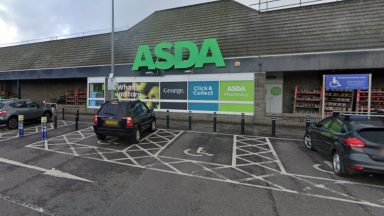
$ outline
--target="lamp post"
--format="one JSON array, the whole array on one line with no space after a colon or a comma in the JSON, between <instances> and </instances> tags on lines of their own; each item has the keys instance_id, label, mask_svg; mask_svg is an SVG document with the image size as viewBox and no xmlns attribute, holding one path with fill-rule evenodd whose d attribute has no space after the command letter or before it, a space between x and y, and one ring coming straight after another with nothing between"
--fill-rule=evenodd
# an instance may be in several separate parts
<instances>
[{"instance_id":1,"label":"lamp post","mask_svg":"<svg viewBox=\"0 0 384 216\"><path fill-rule=\"evenodd\" d=\"M108 83L108 90L110 90L110 95L112 101L114 98L114 89L115 81L114 83L115 75L115 54L114 50L115 48L114 31L115 27L114 26L114 0L112 0L112 18L111 43L111 73L109 74Z\"/></svg>"}]
</instances>

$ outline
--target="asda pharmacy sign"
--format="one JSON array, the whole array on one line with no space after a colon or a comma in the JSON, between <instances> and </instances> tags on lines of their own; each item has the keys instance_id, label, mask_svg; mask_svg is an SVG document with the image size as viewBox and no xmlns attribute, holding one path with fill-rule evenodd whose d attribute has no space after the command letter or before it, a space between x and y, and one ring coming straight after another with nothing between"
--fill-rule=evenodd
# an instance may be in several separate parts
<instances>
[{"instance_id":1,"label":"asda pharmacy sign","mask_svg":"<svg viewBox=\"0 0 384 216\"><path fill-rule=\"evenodd\" d=\"M210 39L205 39L200 47L191 41L181 41L173 43L165 42L157 44L153 49L148 45L143 45L139 46L132 69L133 71L137 71L144 67L150 70L167 70L173 68L177 69L200 68L207 64L213 64L217 67L226 67L217 39L212 38ZM187 53L187 57L183 56L184 53ZM152 54L153 52L156 58L153 58Z\"/></svg>"}]
</instances>

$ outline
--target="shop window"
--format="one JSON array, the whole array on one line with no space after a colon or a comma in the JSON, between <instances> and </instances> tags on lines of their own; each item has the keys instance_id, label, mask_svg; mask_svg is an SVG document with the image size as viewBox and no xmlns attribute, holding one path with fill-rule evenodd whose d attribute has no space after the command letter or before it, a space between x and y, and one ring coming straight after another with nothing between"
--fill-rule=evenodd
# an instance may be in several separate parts
<instances>
[{"instance_id":1,"label":"shop window","mask_svg":"<svg viewBox=\"0 0 384 216\"><path fill-rule=\"evenodd\" d=\"M88 103L89 107L98 107L102 105L104 103L105 99L105 87L104 83L89 83L89 94Z\"/></svg>"}]
</instances>

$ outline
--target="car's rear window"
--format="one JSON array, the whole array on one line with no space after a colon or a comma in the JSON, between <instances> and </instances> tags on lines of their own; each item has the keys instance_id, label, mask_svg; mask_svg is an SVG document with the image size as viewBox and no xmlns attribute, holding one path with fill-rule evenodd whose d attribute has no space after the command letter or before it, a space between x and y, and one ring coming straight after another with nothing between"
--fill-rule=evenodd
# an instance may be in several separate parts
<instances>
[{"instance_id":1,"label":"car's rear window","mask_svg":"<svg viewBox=\"0 0 384 216\"><path fill-rule=\"evenodd\" d=\"M383 141L384 133L384 128L366 128L368 129L363 129L359 131L359 135L371 142L384 144L384 139Z\"/></svg>"},{"instance_id":2,"label":"car's rear window","mask_svg":"<svg viewBox=\"0 0 384 216\"><path fill-rule=\"evenodd\" d=\"M0 109L3 109L5 105L6 104L0 103Z\"/></svg>"},{"instance_id":3,"label":"car's rear window","mask_svg":"<svg viewBox=\"0 0 384 216\"><path fill-rule=\"evenodd\" d=\"M116 116L127 116L129 111L129 102L110 102L103 105L98 114L100 115L104 115L109 116L107 115Z\"/></svg>"}]
</instances>

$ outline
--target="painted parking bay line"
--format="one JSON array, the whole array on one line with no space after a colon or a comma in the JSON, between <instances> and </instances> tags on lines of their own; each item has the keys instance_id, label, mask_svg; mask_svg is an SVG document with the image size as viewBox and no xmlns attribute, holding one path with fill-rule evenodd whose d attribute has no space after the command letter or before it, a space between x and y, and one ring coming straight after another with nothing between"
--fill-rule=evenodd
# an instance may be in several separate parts
<instances>
[{"instance_id":1,"label":"painted parking bay line","mask_svg":"<svg viewBox=\"0 0 384 216\"><path fill-rule=\"evenodd\" d=\"M116 149L115 144L113 148L103 145L102 147L82 144L82 140L90 138L97 142L95 135L91 127L66 135L63 137L53 138L48 140L48 150L44 149L44 145L40 142L29 145L26 147L47 151L122 165L155 171L220 182L276 191L331 201L338 201L342 202L373 207L384 208L384 205L376 200L370 201L359 198L360 195L350 196L343 193L341 188L332 189L334 186L339 184L339 180L329 179L324 180L327 184L319 183L319 179L314 179L293 174L287 172L283 166L270 141L267 137L262 137L239 135L235 138L231 138L231 150L236 149L236 163L223 164L201 161L198 158L194 159L183 158L183 152L176 156L167 156L158 153L164 150L169 146L175 145L184 140L178 136L189 134L182 131L160 129L146 137L137 145L132 145L124 149ZM297 187L297 184L291 185L290 181L299 181L303 186ZM232 149L232 142L236 143Z\"/></svg>"},{"instance_id":2,"label":"painted parking bay line","mask_svg":"<svg viewBox=\"0 0 384 216\"><path fill-rule=\"evenodd\" d=\"M54 169L54 168L50 170L48 169L43 168L22 163L20 162L7 159L3 158L0 158L0 163L3 163L21 167L35 170L43 172L44 175L47 175L59 178L63 178L81 181L88 182L92 183L92 181L67 173Z\"/></svg>"}]
</instances>

